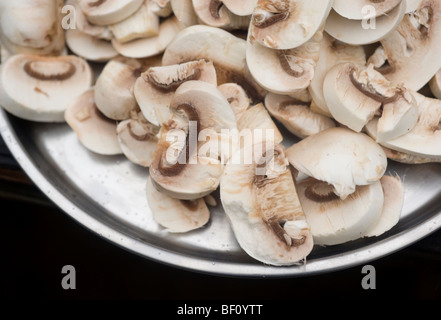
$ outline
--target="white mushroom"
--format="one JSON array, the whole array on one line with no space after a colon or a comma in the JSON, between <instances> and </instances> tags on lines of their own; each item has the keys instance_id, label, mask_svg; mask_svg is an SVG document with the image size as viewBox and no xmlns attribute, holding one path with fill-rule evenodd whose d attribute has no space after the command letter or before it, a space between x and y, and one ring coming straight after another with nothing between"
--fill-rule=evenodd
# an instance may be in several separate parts
<instances>
[{"instance_id":1,"label":"white mushroom","mask_svg":"<svg viewBox=\"0 0 441 320\"><path fill-rule=\"evenodd\" d=\"M296 48L287 50L281 50L271 49L256 42L252 43L248 41L246 58L249 69L253 77L262 87L271 92L279 94L290 94L307 88L314 77L314 69L319 57L320 46L323 36L322 31L318 31L308 42Z\"/></svg>"},{"instance_id":2,"label":"white mushroom","mask_svg":"<svg viewBox=\"0 0 441 320\"><path fill-rule=\"evenodd\" d=\"M1 81L1 105L8 111L18 117L29 120L45 122L64 122L64 112L73 99L90 88L93 80L93 73L87 62L83 59L75 56L47 57L33 55L17 54L9 58L2 66Z\"/></svg>"},{"instance_id":3,"label":"white mushroom","mask_svg":"<svg viewBox=\"0 0 441 320\"><path fill-rule=\"evenodd\" d=\"M322 26L328 16L332 6L332 1L326 0L259 0L256 8L253 13L249 31L251 42L257 41L259 43L270 48L282 50L295 48L302 45L311 39Z\"/></svg>"},{"instance_id":4,"label":"white mushroom","mask_svg":"<svg viewBox=\"0 0 441 320\"><path fill-rule=\"evenodd\" d=\"M265 98L265 105L270 114L292 133L302 139L317 133L336 126L336 124L334 120L330 118L312 111L310 107L311 102L306 102L289 96L277 95L269 92Z\"/></svg>"},{"instance_id":5,"label":"white mushroom","mask_svg":"<svg viewBox=\"0 0 441 320\"><path fill-rule=\"evenodd\" d=\"M286 153L289 161L297 170L309 176L332 185L336 195L342 199L345 199L355 191L357 186L370 184L379 180L385 173L387 166L387 158L382 148L372 139L364 133L357 133L349 129L338 127L328 129L306 138L288 148Z\"/></svg>"},{"instance_id":6,"label":"white mushroom","mask_svg":"<svg viewBox=\"0 0 441 320\"><path fill-rule=\"evenodd\" d=\"M383 146L383 150L384 150L387 157L389 159L393 161L405 164L418 164L437 163L441 163L441 158L435 159L426 158L417 156L407 153L401 152L387 148Z\"/></svg>"},{"instance_id":7,"label":"white mushroom","mask_svg":"<svg viewBox=\"0 0 441 320\"><path fill-rule=\"evenodd\" d=\"M217 86L216 72L212 63L204 60L198 60L174 65L152 67L142 73L140 77L135 81L134 92L135 98L147 120L156 125L160 125L169 120L170 115L169 106L176 90L180 85L186 81L193 80L198 80L205 81Z\"/></svg>"},{"instance_id":8,"label":"white mushroom","mask_svg":"<svg viewBox=\"0 0 441 320\"><path fill-rule=\"evenodd\" d=\"M230 16L229 11L226 6L224 6L222 0L192 0L193 7L198 17L202 23L210 26L217 27L227 27L230 23Z\"/></svg>"},{"instance_id":9,"label":"white mushroom","mask_svg":"<svg viewBox=\"0 0 441 320\"><path fill-rule=\"evenodd\" d=\"M226 99L216 87L204 81L186 81L178 88L171 103L172 118L161 127L160 140L154 156L154 161L150 168L150 174L156 187L161 191L172 197L184 200L191 200L204 197L217 189L224 168L221 151L217 146L220 141L222 129L232 130L237 128L234 114Z\"/></svg>"},{"instance_id":10,"label":"white mushroom","mask_svg":"<svg viewBox=\"0 0 441 320\"><path fill-rule=\"evenodd\" d=\"M149 176L146 188L147 200L155 221L169 232L174 233L186 233L202 227L208 223L210 216L210 212L204 200L205 199L185 200L181 200L169 197L164 193L157 190L150 177Z\"/></svg>"},{"instance_id":11,"label":"white mushroom","mask_svg":"<svg viewBox=\"0 0 441 320\"><path fill-rule=\"evenodd\" d=\"M358 186L352 194L343 200L334 194L333 187L322 181L309 178L298 183L298 191L300 202L302 206L315 243L317 245L336 245L359 239L365 236L377 223L382 213L384 199L383 190L380 181L364 186Z\"/></svg>"},{"instance_id":12,"label":"white mushroom","mask_svg":"<svg viewBox=\"0 0 441 320\"><path fill-rule=\"evenodd\" d=\"M192 0L170 0L172 10L178 21L181 28L182 29L198 24L199 20L197 15L193 7Z\"/></svg>"},{"instance_id":13,"label":"white mushroom","mask_svg":"<svg viewBox=\"0 0 441 320\"><path fill-rule=\"evenodd\" d=\"M146 120L140 111L135 110L131 112L130 118L119 123L116 129L119 144L123 153L131 162L147 168L152 164L155 151L159 140L158 135L159 131L159 127L157 127Z\"/></svg>"},{"instance_id":14,"label":"white mushroom","mask_svg":"<svg viewBox=\"0 0 441 320\"><path fill-rule=\"evenodd\" d=\"M118 43L125 43L136 39L153 37L159 35L159 24L160 26L159 18L153 11L153 2L150 0L144 0L144 2L138 10L127 18L117 23L110 25L109 27Z\"/></svg>"},{"instance_id":15,"label":"white mushroom","mask_svg":"<svg viewBox=\"0 0 441 320\"><path fill-rule=\"evenodd\" d=\"M155 14L159 17L164 18L166 18L173 14L173 12L171 4L171 0L150 0L152 4L152 9Z\"/></svg>"},{"instance_id":16,"label":"white mushroom","mask_svg":"<svg viewBox=\"0 0 441 320\"><path fill-rule=\"evenodd\" d=\"M160 23L157 36L140 38L122 44L115 39L111 40L114 47L122 56L133 58L142 58L151 57L163 53L167 47L181 29L181 27L176 18L177 17L171 16Z\"/></svg>"},{"instance_id":17,"label":"white mushroom","mask_svg":"<svg viewBox=\"0 0 441 320\"><path fill-rule=\"evenodd\" d=\"M439 1L427 0L423 0L417 10L405 15L402 22L393 33L381 40L381 45L370 58L368 62L374 64L376 68L380 72L395 85L401 84L409 90L417 91L426 85L441 67L441 46L437 40L437 36L441 33L441 4Z\"/></svg>"},{"instance_id":18,"label":"white mushroom","mask_svg":"<svg viewBox=\"0 0 441 320\"><path fill-rule=\"evenodd\" d=\"M380 142L381 145L390 149L417 157L425 159L425 162L438 162L441 158L441 100L429 98L415 92L412 93L416 100L419 111L419 118L417 123L411 131L395 139L387 141ZM377 132L378 118L375 118L366 125L366 130L369 135L375 139Z\"/></svg>"},{"instance_id":19,"label":"white mushroom","mask_svg":"<svg viewBox=\"0 0 441 320\"><path fill-rule=\"evenodd\" d=\"M142 62L134 59L115 58L106 63L95 84L95 101L100 111L108 117L115 120L127 120L130 116L130 112L137 109L138 105L134 93L134 85L141 73L151 66L160 64L160 60L155 58L150 59Z\"/></svg>"},{"instance_id":20,"label":"white mushroom","mask_svg":"<svg viewBox=\"0 0 441 320\"><path fill-rule=\"evenodd\" d=\"M246 146L235 154L225 168L220 187L221 202L237 240L242 249L251 257L266 264L279 266L296 264L307 258L313 247L313 239L299 200L295 184L282 146L272 143L262 142ZM249 162L245 162L242 156L245 152L257 155Z\"/></svg>"},{"instance_id":21,"label":"white mushroom","mask_svg":"<svg viewBox=\"0 0 441 320\"><path fill-rule=\"evenodd\" d=\"M227 100L234 112L237 120L241 118L250 106L250 100L244 89L239 85L235 83L225 83L217 87Z\"/></svg>"},{"instance_id":22,"label":"white mushroom","mask_svg":"<svg viewBox=\"0 0 441 320\"><path fill-rule=\"evenodd\" d=\"M360 20L368 18L374 18L390 14L393 9L394 9L403 2L406 6L406 1L400 0L353 0L349 1L345 0L334 0L333 9L340 15L348 19L355 20Z\"/></svg>"},{"instance_id":23,"label":"white mushroom","mask_svg":"<svg viewBox=\"0 0 441 320\"><path fill-rule=\"evenodd\" d=\"M117 126L117 122L107 118L97 109L94 100L94 93L92 88L74 99L66 110L64 116L67 123L77 135L78 139L84 147L93 152L103 155L114 155L121 154L122 151L118 142L116 130Z\"/></svg>"},{"instance_id":24,"label":"white mushroom","mask_svg":"<svg viewBox=\"0 0 441 320\"><path fill-rule=\"evenodd\" d=\"M252 15L253 12L257 5L258 1L259 0L244 0L240 1L234 0L219 0L234 14L240 16L247 16Z\"/></svg>"},{"instance_id":25,"label":"white mushroom","mask_svg":"<svg viewBox=\"0 0 441 320\"><path fill-rule=\"evenodd\" d=\"M441 68L430 81L429 84L430 88L432 93L436 98L441 99Z\"/></svg>"},{"instance_id":26,"label":"white mushroom","mask_svg":"<svg viewBox=\"0 0 441 320\"><path fill-rule=\"evenodd\" d=\"M381 214L377 222L365 233L364 237L374 237L379 236L383 234L391 229L399 222L401 215L403 207L404 201L404 187L400 177L396 176L397 177L386 175L381 178L380 182L382 187L384 196L383 207Z\"/></svg>"},{"instance_id":27,"label":"white mushroom","mask_svg":"<svg viewBox=\"0 0 441 320\"><path fill-rule=\"evenodd\" d=\"M328 116L332 116L327 106L327 104L323 94L323 85L325 77L331 68L338 64L345 62L351 62L357 65L364 66L366 62L366 56L362 46L354 46L345 44L333 38L324 31L322 41L320 44L320 48L319 57L314 72L314 76L309 87L309 91L314 102L314 106L317 106L317 112L321 113Z\"/></svg>"},{"instance_id":28,"label":"white mushroom","mask_svg":"<svg viewBox=\"0 0 441 320\"><path fill-rule=\"evenodd\" d=\"M379 128L378 140L385 140L397 137L410 131L415 125L418 119L418 112L415 99L409 91L402 87L393 86L382 74L374 70L373 64L366 67L358 67L351 63L344 63L335 66L330 70L326 76L324 83L324 94L329 110L334 118L339 122L355 131L360 132L369 121L378 115L382 118Z\"/></svg>"},{"instance_id":29,"label":"white mushroom","mask_svg":"<svg viewBox=\"0 0 441 320\"><path fill-rule=\"evenodd\" d=\"M81 9L86 16L90 23L98 25L110 25L121 21L125 19L137 11L144 1L145 0L79 0Z\"/></svg>"}]
</instances>

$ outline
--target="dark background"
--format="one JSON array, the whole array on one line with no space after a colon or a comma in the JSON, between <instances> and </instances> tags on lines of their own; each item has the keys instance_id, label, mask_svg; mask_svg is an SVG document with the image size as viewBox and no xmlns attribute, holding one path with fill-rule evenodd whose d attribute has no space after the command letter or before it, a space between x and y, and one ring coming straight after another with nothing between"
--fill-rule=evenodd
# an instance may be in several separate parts
<instances>
[{"instance_id":1,"label":"dark background","mask_svg":"<svg viewBox=\"0 0 441 320\"><path fill-rule=\"evenodd\" d=\"M116 299L178 301L217 300L246 300L251 303L269 299L275 300L290 299L389 299L394 298L441 299L441 230L413 245L370 263L376 270L376 290L364 290L361 285L363 277L360 266L320 275L282 279L244 279L215 276L192 272L154 262L127 251L101 238L76 222L46 199L19 168L0 140L0 186L1 226L0 239L2 244L0 284L3 299L60 299L65 300L88 299ZM61 272L64 265L73 265L76 270L76 290L64 290L60 284L64 276ZM292 308L291 304L283 304L278 308Z\"/></svg>"}]
</instances>

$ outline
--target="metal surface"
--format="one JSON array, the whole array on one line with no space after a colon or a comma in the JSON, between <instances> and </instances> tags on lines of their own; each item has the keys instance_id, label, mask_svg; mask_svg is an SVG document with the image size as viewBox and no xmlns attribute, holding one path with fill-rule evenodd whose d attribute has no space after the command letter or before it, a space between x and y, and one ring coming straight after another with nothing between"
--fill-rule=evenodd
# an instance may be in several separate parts
<instances>
[{"instance_id":1,"label":"metal surface","mask_svg":"<svg viewBox=\"0 0 441 320\"><path fill-rule=\"evenodd\" d=\"M96 155L86 150L79 142L73 131L65 124L51 124L35 123L18 119L0 109L0 130L4 140L21 166L40 189L56 204L74 219L99 235L120 246L147 258L179 268L211 274L246 277L293 277L328 272L363 264L399 250L421 239L441 227L441 164L411 166L390 162L389 173L397 174L403 179L405 187L405 202L401 220L392 230L377 238L367 238L332 247L315 247L305 263L299 266L283 267L267 266L251 258L238 246L219 201L217 207L212 210L211 220L207 226L199 230L182 235L168 234L154 221L146 199L145 189L148 170L132 164L122 156L105 157ZM294 142L287 133L286 145Z\"/></svg>"}]
</instances>

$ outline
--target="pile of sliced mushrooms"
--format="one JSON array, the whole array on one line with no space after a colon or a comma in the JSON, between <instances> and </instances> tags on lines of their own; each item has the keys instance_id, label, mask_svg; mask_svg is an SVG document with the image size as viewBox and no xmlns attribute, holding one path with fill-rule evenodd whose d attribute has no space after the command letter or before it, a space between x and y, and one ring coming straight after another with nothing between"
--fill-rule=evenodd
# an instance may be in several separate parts
<instances>
[{"instance_id":1,"label":"pile of sliced mushrooms","mask_svg":"<svg viewBox=\"0 0 441 320\"><path fill-rule=\"evenodd\" d=\"M387 171L390 161L414 165L441 162L441 70L441 0L78 0L0 1L1 80L0 85L0 105L11 114L22 119L40 122L66 122L86 149L101 155L124 155L128 161L149 171L146 187L146 198L157 223L170 233L184 233L207 227L211 207L217 205L216 192L239 245L252 258L267 265L286 266L304 263L315 246L333 246L386 233L399 222L405 196L402 178ZM223 131L248 132L252 139L242 144L232 143ZM193 130L216 133L189 149L189 138ZM262 149L261 156L248 163L237 161L250 148ZM206 149L224 140L231 152L204 153ZM179 142L168 139L173 131L184 132L184 139ZM271 138L255 136L253 132L270 129L274 133Z\"/></svg>"}]
</instances>

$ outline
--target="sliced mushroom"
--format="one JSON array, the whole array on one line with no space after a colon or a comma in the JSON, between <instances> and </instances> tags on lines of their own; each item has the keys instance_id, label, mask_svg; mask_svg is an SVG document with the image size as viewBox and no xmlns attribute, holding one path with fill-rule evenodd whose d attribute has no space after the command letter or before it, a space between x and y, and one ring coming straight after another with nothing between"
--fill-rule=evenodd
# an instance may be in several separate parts
<instances>
[{"instance_id":1,"label":"sliced mushroom","mask_svg":"<svg viewBox=\"0 0 441 320\"><path fill-rule=\"evenodd\" d=\"M186 81L193 80L199 80L207 82L217 86L216 72L212 63L204 60L197 60L175 65L152 67L143 73L137 80L134 87L134 95L143 113L147 120L156 125L160 125L169 120L171 115L169 107L171 101L177 88Z\"/></svg>"},{"instance_id":2,"label":"sliced mushroom","mask_svg":"<svg viewBox=\"0 0 441 320\"><path fill-rule=\"evenodd\" d=\"M418 9L420 5L423 0L405 0L406 2L406 13L410 13L414 12Z\"/></svg>"},{"instance_id":3,"label":"sliced mushroom","mask_svg":"<svg viewBox=\"0 0 441 320\"><path fill-rule=\"evenodd\" d=\"M405 15L402 22L393 33L381 40L381 45L370 58L368 62L374 64L375 68L380 72L395 85L400 84L410 90L417 91L427 84L441 67L441 59L438 58L441 54L441 45L438 43L437 38L441 31L441 2L430 0L423 0L417 10Z\"/></svg>"},{"instance_id":4,"label":"sliced mushroom","mask_svg":"<svg viewBox=\"0 0 441 320\"><path fill-rule=\"evenodd\" d=\"M426 162L438 162L441 158L441 100L429 98L418 93L414 92L412 93L416 100L419 111L419 118L415 127L408 133L392 140L380 142L381 145L389 149L425 159ZM366 125L366 130L369 135L375 139L377 132L378 118L375 118Z\"/></svg>"},{"instance_id":5,"label":"sliced mushroom","mask_svg":"<svg viewBox=\"0 0 441 320\"><path fill-rule=\"evenodd\" d=\"M226 166L221 182L220 189L221 201L235 236L242 249L251 257L266 264L279 266L296 264L305 259L313 249L313 239L299 200L295 184L282 146L261 142L255 145L247 146L237 152ZM240 155L244 153L257 154L250 163L245 163Z\"/></svg>"},{"instance_id":6,"label":"sliced mushroom","mask_svg":"<svg viewBox=\"0 0 441 320\"><path fill-rule=\"evenodd\" d=\"M313 238L316 245L336 245L359 239L365 236L377 223L381 215L384 201L383 189L379 180L371 184L357 187L349 197L342 199L335 194L332 186L324 182L311 178L298 183L298 191L300 202L304 210L307 222L310 227Z\"/></svg>"},{"instance_id":7,"label":"sliced mushroom","mask_svg":"<svg viewBox=\"0 0 441 320\"><path fill-rule=\"evenodd\" d=\"M244 89L239 85L235 83L225 83L217 87L227 100L234 112L237 120L241 118L250 106L250 100Z\"/></svg>"},{"instance_id":8,"label":"sliced mushroom","mask_svg":"<svg viewBox=\"0 0 441 320\"><path fill-rule=\"evenodd\" d=\"M122 44L115 39L112 40L113 47L123 56L131 58L142 58L151 57L163 53L167 47L181 29L181 27L176 18L177 17L171 16L160 23L157 36L140 38Z\"/></svg>"},{"instance_id":9,"label":"sliced mushroom","mask_svg":"<svg viewBox=\"0 0 441 320\"><path fill-rule=\"evenodd\" d=\"M253 13L249 31L251 43L256 41L262 45L274 49L284 50L299 47L311 39L321 27L328 16L332 6L332 1L326 0L259 0L256 8Z\"/></svg>"},{"instance_id":10,"label":"sliced mushroom","mask_svg":"<svg viewBox=\"0 0 441 320\"><path fill-rule=\"evenodd\" d=\"M384 150L387 157L389 159L393 161L405 164L418 164L437 163L441 163L441 158L437 159L435 159L425 158L406 153L401 152L384 147L383 146L383 150Z\"/></svg>"},{"instance_id":11,"label":"sliced mushroom","mask_svg":"<svg viewBox=\"0 0 441 320\"><path fill-rule=\"evenodd\" d=\"M18 0L16 1L2 1L1 6L0 29L0 39L2 43L11 54L60 55L65 48L64 41L64 33L61 22L62 18L61 11L63 4L63 0L42 0L38 2L27 0Z\"/></svg>"},{"instance_id":12,"label":"sliced mushroom","mask_svg":"<svg viewBox=\"0 0 441 320\"><path fill-rule=\"evenodd\" d=\"M255 143L263 139L266 141L273 141L278 144L283 141L283 137L278 128L272 119L270 115L262 102L247 109L237 122L237 126L239 130L243 132L244 137L247 131L253 135L253 142Z\"/></svg>"},{"instance_id":13,"label":"sliced mushroom","mask_svg":"<svg viewBox=\"0 0 441 320\"><path fill-rule=\"evenodd\" d=\"M297 48L286 50L281 50L271 49L256 42L252 43L248 42L246 58L249 69L253 77L262 87L271 92L279 94L290 94L307 88L314 77L314 69L319 57L320 43L323 36L323 32L319 31L308 42Z\"/></svg>"},{"instance_id":14,"label":"sliced mushroom","mask_svg":"<svg viewBox=\"0 0 441 320\"><path fill-rule=\"evenodd\" d=\"M265 105L270 114L289 130L293 134L302 139L317 133L336 126L336 124L334 120L330 118L312 111L310 107L310 102L305 102L301 100L286 96L269 93L265 99Z\"/></svg>"},{"instance_id":15,"label":"sliced mushroom","mask_svg":"<svg viewBox=\"0 0 441 320\"><path fill-rule=\"evenodd\" d=\"M323 85L325 77L331 68L338 64L346 62L351 62L357 65L364 66L366 62L366 56L362 46L354 46L345 44L333 38L324 31L322 41L320 45L320 51L318 61L314 70L314 76L309 87L309 91L314 102L318 112L328 116L332 116L327 106L327 104L323 94Z\"/></svg>"},{"instance_id":16,"label":"sliced mushroom","mask_svg":"<svg viewBox=\"0 0 441 320\"><path fill-rule=\"evenodd\" d=\"M171 4L171 0L152 0L152 7L153 11L158 17L165 18L169 17L173 12Z\"/></svg>"},{"instance_id":17,"label":"sliced mushroom","mask_svg":"<svg viewBox=\"0 0 441 320\"><path fill-rule=\"evenodd\" d=\"M192 0L194 10L202 23L210 26L217 27L224 27L230 24L230 18L229 11L225 5L224 7L222 0Z\"/></svg>"},{"instance_id":18,"label":"sliced mushroom","mask_svg":"<svg viewBox=\"0 0 441 320\"><path fill-rule=\"evenodd\" d=\"M149 66L161 64L159 60L154 58L143 62L133 59L124 59L116 58L106 63L96 82L95 89L95 101L100 111L108 117L115 120L125 120L130 118L131 111L136 110L138 106L134 93L134 86L141 73L145 71Z\"/></svg>"},{"instance_id":19,"label":"sliced mushroom","mask_svg":"<svg viewBox=\"0 0 441 320\"><path fill-rule=\"evenodd\" d=\"M169 232L174 233L186 233L200 228L208 223L210 216L210 212L204 200L205 199L185 200L181 200L169 197L164 193L157 190L150 177L149 176L146 188L147 198L150 209L156 222L163 227Z\"/></svg>"},{"instance_id":20,"label":"sliced mushroom","mask_svg":"<svg viewBox=\"0 0 441 320\"><path fill-rule=\"evenodd\" d=\"M138 10L144 1L145 0L79 0L81 9L86 16L90 23L98 25L110 25L121 21L127 18Z\"/></svg>"},{"instance_id":21,"label":"sliced mushroom","mask_svg":"<svg viewBox=\"0 0 441 320\"><path fill-rule=\"evenodd\" d=\"M131 15L127 18L117 23L110 25L109 27L113 34L117 42L121 43L125 43L136 39L153 37L159 35L159 24L160 26L159 18L153 11L153 2L150 0L145 0L141 6L135 13Z\"/></svg>"},{"instance_id":22,"label":"sliced mushroom","mask_svg":"<svg viewBox=\"0 0 441 320\"><path fill-rule=\"evenodd\" d=\"M242 86L250 98L255 102L261 101L266 93L256 82L250 74L246 62L246 40L241 39L222 29L203 25L195 25L182 30L170 44L165 51L163 57L163 65L171 65L194 60L205 59L213 62L216 70L218 85L233 82Z\"/></svg>"},{"instance_id":23,"label":"sliced mushroom","mask_svg":"<svg viewBox=\"0 0 441 320\"><path fill-rule=\"evenodd\" d=\"M355 20L361 20L367 18L367 14L369 13L369 18L376 18L381 16L390 14L393 9L394 9L403 2L406 4L406 1L400 0L354 0L350 1L344 0L334 0L333 9L340 15L348 19Z\"/></svg>"},{"instance_id":24,"label":"sliced mushroom","mask_svg":"<svg viewBox=\"0 0 441 320\"><path fill-rule=\"evenodd\" d=\"M355 131L360 132L369 121L377 115L382 116L378 139L382 140L397 137L406 133L414 127L418 119L418 113L415 99L405 88L393 86L382 74L374 70L373 64L366 67L358 67L351 63L344 63L335 66L330 70L326 76L324 83L324 96L327 102L327 105L333 117L339 122Z\"/></svg>"},{"instance_id":25,"label":"sliced mushroom","mask_svg":"<svg viewBox=\"0 0 441 320\"><path fill-rule=\"evenodd\" d=\"M65 34L66 36L66 43L71 51L75 54L85 59L90 61L101 62L106 62L116 57L118 54L109 41L98 38L85 33L77 29L68 29Z\"/></svg>"},{"instance_id":26,"label":"sliced mushroom","mask_svg":"<svg viewBox=\"0 0 441 320\"><path fill-rule=\"evenodd\" d=\"M240 16L247 16L252 15L253 12L257 5L258 1L259 0L244 0L240 1L234 0L220 0L228 9L230 11L234 14Z\"/></svg>"},{"instance_id":27,"label":"sliced mushroom","mask_svg":"<svg viewBox=\"0 0 441 320\"><path fill-rule=\"evenodd\" d=\"M66 110L64 116L67 123L73 130L84 147L93 152L103 155L116 155L122 153L118 140L116 132L117 122L113 120L106 118L97 108L94 101L94 93L92 88L75 98Z\"/></svg>"},{"instance_id":28,"label":"sliced mushroom","mask_svg":"<svg viewBox=\"0 0 441 320\"><path fill-rule=\"evenodd\" d=\"M33 55L18 54L10 57L2 66L1 83L1 105L8 111L18 117L29 120L45 122L64 122L64 113L70 102L76 97L89 89L92 84L93 78L93 73L88 63L84 59L74 56L46 57Z\"/></svg>"},{"instance_id":29,"label":"sliced mushroom","mask_svg":"<svg viewBox=\"0 0 441 320\"><path fill-rule=\"evenodd\" d=\"M129 119L120 122L117 127L117 133L118 139L121 149L124 154L131 162L147 168L152 164L155 151L159 140L158 135L160 128L148 122L144 117L140 111L132 111Z\"/></svg>"},{"instance_id":30,"label":"sliced mushroom","mask_svg":"<svg viewBox=\"0 0 441 320\"><path fill-rule=\"evenodd\" d=\"M441 99L441 68L430 81L429 83L430 89L432 93L436 98Z\"/></svg>"},{"instance_id":31,"label":"sliced mushroom","mask_svg":"<svg viewBox=\"0 0 441 320\"><path fill-rule=\"evenodd\" d=\"M178 21L181 28L182 29L198 24L199 20L197 15L193 7L192 0L170 0L172 10Z\"/></svg>"},{"instance_id":32,"label":"sliced mushroom","mask_svg":"<svg viewBox=\"0 0 441 320\"><path fill-rule=\"evenodd\" d=\"M384 198L382 211L380 216L377 222L365 233L364 237L376 237L381 235L393 228L399 221L401 216L402 211L404 202L404 188L403 184L401 180L398 176L396 177L386 175L381 178L380 182L383 190Z\"/></svg>"},{"instance_id":33,"label":"sliced mushroom","mask_svg":"<svg viewBox=\"0 0 441 320\"><path fill-rule=\"evenodd\" d=\"M339 127L328 129L314 135L310 136L291 146L286 152L289 162L299 171L309 176L332 185L336 195L342 199L345 199L355 191L357 186L363 185L367 185L379 180L384 174L387 167L387 158L382 148L372 139L367 135L363 133L358 133L346 128Z\"/></svg>"},{"instance_id":34,"label":"sliced mushroom","mask_svg":"<svg viewBox=\"0 0 441 320\"><path fill-rule=\"evenodd\" d=\"M174 198L185 200L192 200L204 197L217 189L224 167L219 149L210 150L213 147L217 147L222 129L236 130L236 122L234 114L226 99L216 87L204 81L186 81L178 88L171 103L172 118L162 126L160 140L154 156L154 161L150 168L150 174L157 189Z\"/></svg>"}]
</instances>

